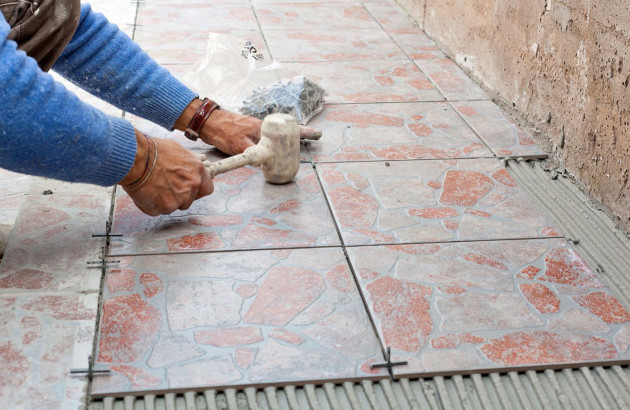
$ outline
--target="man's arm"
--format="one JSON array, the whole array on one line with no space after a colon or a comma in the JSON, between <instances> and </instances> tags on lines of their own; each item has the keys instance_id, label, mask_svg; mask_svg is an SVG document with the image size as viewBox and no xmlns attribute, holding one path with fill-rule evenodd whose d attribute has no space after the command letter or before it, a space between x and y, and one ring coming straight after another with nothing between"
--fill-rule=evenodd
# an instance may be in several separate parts
<instances>
[{"instance_id":1,"label":"man's arm","mask_svg":"<svg viewBox=\"0 0 630 410\"><path fill-rule=\"evenodd\" d=\"M34 60L18 50L15 42L6 39L10 28L0 14L0 99L2 106L0 110L0 166L18 172L49 177L72 182L86 182L106 186L115 184L127 174L132 166L136 152L136 138L132 127L126 120L108 116L81 101L64 87L54 81L50 75L41 71Z\"/></svg>"},{"instance_id":2,"label":"man's arm","mask_svg":"<svg viewBox=\"0 0 630 410\"><path fill-rule=\"evenodd\" d=\"M147 119L168 129L172 129L175 123L185 109L197 95L147 55L141 48L115 25L108 22L102 14L92 11L90 5L82 5L80 24L72 39L53 67L55 71L92 94L126 111Z\"/></svg>"}]
</instances>

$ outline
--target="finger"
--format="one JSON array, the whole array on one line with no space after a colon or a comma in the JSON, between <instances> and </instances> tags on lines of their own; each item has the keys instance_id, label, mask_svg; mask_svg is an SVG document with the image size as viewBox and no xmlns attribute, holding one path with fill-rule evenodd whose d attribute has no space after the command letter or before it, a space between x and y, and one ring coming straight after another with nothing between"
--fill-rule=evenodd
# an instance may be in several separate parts
<instances>
[{"instance_id":1,"label":"finger","mask_svg":"<svg viewBox=\"0 0 630 410\"><path fill-rule=\"evenodd\" d=\"M303 139L314 140L318 140L320 139L322 135L322 131L314 128L312 127L304 126L300 126L300 138Z\"/></svg>"},{"instance_id":2,"label":"finger","mask_svg":"<svg viewBox=\"0 0 630 410\"><path fill-rule=\"evenodd\" d=\"M213 181L209 170L204 167L204 171L197 195L195 199L198 199L211 194L214 190Z\"/></svg>"},{"instance_id":3,"label":"finger","mask_svg":"<svg viewBox=\"0 0 630 410\"><path fill-rule=\"evenodd\" d=\"M204 162L207 158L205 154L195 154L199 160L203 162L203 160Z\"/></svg>"}]
</instances>

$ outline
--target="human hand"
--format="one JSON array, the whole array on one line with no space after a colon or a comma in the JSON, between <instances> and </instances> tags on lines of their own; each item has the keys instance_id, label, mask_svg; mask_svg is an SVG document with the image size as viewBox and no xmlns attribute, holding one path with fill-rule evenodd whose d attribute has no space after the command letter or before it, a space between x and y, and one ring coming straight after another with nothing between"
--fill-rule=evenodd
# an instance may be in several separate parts
<instances>
[{"instance_id":1,"label":"human hand","mask_svg":"<svg viewBox=\"0 0 630 410\"><path fill-rule=\"evenodd\" d=\"M260 131L262 120L249 116L243 115L226 110L220 109L212 112L212 113L201 129L199 137L205 142L214 146L221 151L229 155L234 155L239 154L249 147L257 144L260 139ZM196 98L187 108L175 124L175 129L184 130L197 109L201 105L201 101ZM300 126L300 139L318 140L323 135L321 131L311 127L305 126Z\"/></svg>"},{"instance_id":2,"label":"human hand","mask_svg":"<svg viewBox=\"0 0 630 410\"><path fill-rule=\"evenodd\" d=\"M159 139L149 139L136 130L137 146L136 160L129 173L119 183L132 199L136 206L143 212L151 216L157 216L161 214L168 214L178 209L184 210L189 208L195 200L213 193L214 187L210 173L203 165L204 155L193 154L174 141Z\"/></svg>"}]
</instances>

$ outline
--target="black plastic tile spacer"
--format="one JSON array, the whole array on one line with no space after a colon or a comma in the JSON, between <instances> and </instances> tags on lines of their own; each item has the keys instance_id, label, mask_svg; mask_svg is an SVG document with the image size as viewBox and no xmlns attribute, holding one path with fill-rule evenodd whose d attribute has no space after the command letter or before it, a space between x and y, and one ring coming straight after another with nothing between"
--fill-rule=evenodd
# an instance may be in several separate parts
<instances>
[{"instance_id":1,"label":"black plastic tile spacer","mask_svg":"<svg viewBox=\"0 0 630 410\"><path fill-rule=\"evenodd\" d=\"M406 361L391 362L391 349L388 345L386 355L386 363L380 363L370 364L370 368L374 369L379 368L386 368L389 374L392 381L394 381L394 377L392 368L396 366L401 366L406 365L409 363Z\"/></svg>"}]
</instances>

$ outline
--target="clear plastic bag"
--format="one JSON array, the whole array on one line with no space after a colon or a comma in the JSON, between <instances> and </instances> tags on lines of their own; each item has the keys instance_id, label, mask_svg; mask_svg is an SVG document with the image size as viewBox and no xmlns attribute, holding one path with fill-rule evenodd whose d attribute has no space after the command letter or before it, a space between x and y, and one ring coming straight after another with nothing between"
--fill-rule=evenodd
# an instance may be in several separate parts
<instances>
[{"instance_id":1,"label":"clear plastic bag","mask_svg":"<svg viewBox=\"0 0 630 410\"><path fill-rule=\"evenodd\" d=\"M185 74L183 81L201 96L206 96L214 100L225 109L241 112L261 118L271 113L280 112L294 115L300 124L305 124L323 108L323 100L324 90L313 82L301 76L294 77L289 71L278 62L269 60L268 56L261 52L249 41L218 33L209 33L206 54L193 71Z\"/></svg>"}]
</instances>

